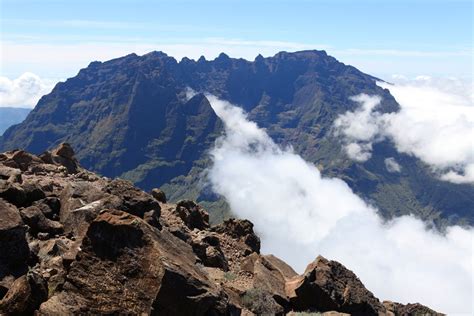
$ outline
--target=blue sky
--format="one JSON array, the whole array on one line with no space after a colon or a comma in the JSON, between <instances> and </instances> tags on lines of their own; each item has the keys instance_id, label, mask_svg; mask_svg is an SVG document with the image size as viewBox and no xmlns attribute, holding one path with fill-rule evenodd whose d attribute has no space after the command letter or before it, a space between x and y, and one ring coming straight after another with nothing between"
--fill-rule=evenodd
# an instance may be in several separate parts
<instances>
[{"instance_id":1,"label":"blue sky","mask_svg":"<svg viewBox=\"0 0 474 316\"><path fill-rule=\"evenodd\" d=\"M185 56L196 58L202 55L212 59L222 50L234 57L253 59L259 52L268 57L281 50L324 49L331 55L366 72L385 78L395 73L410 76L423 75L472 77L472 18L473 10L471 1L403 1L364 0L358 1L335 0L331 1L232 1L228 0L212 1L143 1L117 0L113 1L1 0L1 63L0 76L14 78L25 72L32 72L46 78L62 78L72 76L93 60L105 60L134 52L142 54L152 50L162 50L178 58Z\"/></svg>"}]
</instances>

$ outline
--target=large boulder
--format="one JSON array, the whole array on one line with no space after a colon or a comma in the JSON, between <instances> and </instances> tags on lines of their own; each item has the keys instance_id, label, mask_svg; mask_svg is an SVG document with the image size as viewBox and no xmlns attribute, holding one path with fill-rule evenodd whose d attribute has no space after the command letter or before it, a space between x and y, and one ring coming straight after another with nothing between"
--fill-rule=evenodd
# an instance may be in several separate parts
<instances>
[{"instance_id":1,"label":"large boulder","mask_svg":"<svg viewBox=\"0 0 474 316\"><path fill-rule=\"evenodd\" d=\"M176 213L181 219L189 229L198 229L202 230L210 227L209 224L209 214L200 207L199 205L192 201L188 200L183 200L178 202L175 211Z\"/></svg>"},{"instance_id":2,"label":"large boulder","mask_svg":"<svg viewBox=\"0 0 474 316\"><path fill-rule=\"evenodd\" d=\"M8 203L0 198L0 276L0 280L5 276L11 274L16 275L20 273L24 273L27 267L27 262L29 258L29 249L26 237L26 231L27 229L22 220L19 212L16 207Z\"/></svg>"},{"instance_id":3,"label":"large boulder","mask_svg":"<svg viewBox=\"0 0 474 316\"><path fill-rule=\"evenodd\" d=\"M192 236L190 243L194 252L200 260L203 265L209 267L214 267L222 269L224 271L228 271L228 263L226 258L220 246L220 240L217 234L207 231L200 231Z\"/></svg>"},{"instance_id":4,"label":"large boulder","mask_svg":"<svg viewBox=\"0 0 474 316\"><path fill-rule=\"evenodd\" d=\"M6 180L11 183L21 183L22 181L21 171L17 169L9 167L4 165L0 165L0 179L5 180Z\"/></svg>"},{"instance_id":5,"label":"large boulder","mask_svg":"<svg viewBox=\"0 0 474 316\"><path fill-rule=\"evenodd\" d=\"M212 311L216 313L225 312L226 307L225 298L217 288L195 264L196 258L193 253L191 247L166 231L159 231L150 226L141 218L118 210L103 210L91 223L82 244L82 250L78 253L76 261L71 264L66 283L62 286L62 290L41 305L40 314L48 314L58 310L70 313L100 314L117 313L136 314L203 315Z\"/></svg>"},{"instance_id":6,"label":"large boulder","mask_svg":"<svg viewBox=\"0 0 474 316\"><path fill-rule=\"evenodd\" d=\"M212 226L212 231L223 234L227 235L235 239L242 241L248 248L246 251L248 255L253 252L260 253L260 239L255 233L253 229L253 225L250 221L246 220L228 219L222 223L213 227Z\"/></svg>"},{"instance_id":7,"label":"large boulder","mask_svg":"<svg viewBox=\"0 0 474 316\"><path fill-rule=\"evenodd\" d=\"M161 209L158 201L150 195L140 190L133 186L131 182L119 179L116 179L107 184L103 190L107 193L120 197L121 201L121 204L115 207L126 212L143 218L145 213L149 211L154 211L159 215L160 209Z\"/></svg>"},{"instance_id":8,"label":"large boulder","mask_svg":"<svg viewBox=\"0 0 474 316\"><path fill-rule=\"evenodd\" d=\"M65 167L68 173L74 174L79 172L80 169L78 161L76 160L74 151L71 146L67 143L62 143L51 152L51 157L47 154L43 156L43 160L47 159L51 159L53 163L59 164Z\"/></svg>"},{"instance_id":9,"label":"large boulder","mask_svg":"<svg viewBox=\"0 0 474 316\"><path fill-rule=\"evenodd\" d=\"M253 253L243 259L241 265L240 270L249 273L251 277L251 288L245 291L242 295L242 303L253 312L259 314L265 313L278 314L282 313L290 308L285 289L285 285L286 281L285 277L275 265L269 260L267 258L256 253ZM259 305L254 302L248 302L253 293L256 297L260 301Z\"/></svg>"},{"instance_id":10,"label":"large boulder","mask_svg":"<svg viewBox=\"0 0 474 316\"><path fill-rule=\"evenodd\" d=\"M309 310L314 311L338 311L355 315L381 315L385 313L385 308L381 302L369 291L365 287L355 274L336 261L330 261L320 256L313 263L309 264L302 276L298 276L287 283L287 293L290 299L291 304L295 310L305 311Z\"/></svg>"},{"instance_id":11,"label":"large boulder","mask_svg":"<svg viewBox=\"0 0 474 316\"><path fill-rule=\"evenodd\" d=\"M34 235L36 235L41 232L43 233L47 233L54 236L54 235L59 234L63 232L63 226L60 222L51 220L46 217L39 207L35 206L31 206L21 210L20 213L23 220L30 228L30 232Z\"/></svg>"},{"instance_id":12,"label":"large boulder","mask_svg":"<svg viewBox=\"0 0 474 316\"><path fill-rule=\"evenodd\" d=\"M161 190L157 188L155 188L151 190L151 195L158 201L162 203L167 203L167 199L165 194L166 193Z\"/></svg>"},{"instance_id":13,"label":"large boulder","mask_svg":"<svg viewBox=\"0 0 474 316\"><path fill-rule=\"evenodd\" d=\"M21 185L17 183L13 183L6 180L0 180L0 198L1 198L17 206L21 206L25 205L27 199L25 191L21 186Z\"/></svg>"},{"instance_id":14,"label":"large boulder","mask_svg":"<svg viewBox=\"0 0 474 316\"><path fill-rule=\"evenodd\" d=\"M32 315L36 309L37 310L40 305L48 297L48 291L46 281L41 276L34 272L30 272L27 274L22 276L14 281L8 292L6 294L0 301L0 315Z\"/></svg>"}]
</instances>

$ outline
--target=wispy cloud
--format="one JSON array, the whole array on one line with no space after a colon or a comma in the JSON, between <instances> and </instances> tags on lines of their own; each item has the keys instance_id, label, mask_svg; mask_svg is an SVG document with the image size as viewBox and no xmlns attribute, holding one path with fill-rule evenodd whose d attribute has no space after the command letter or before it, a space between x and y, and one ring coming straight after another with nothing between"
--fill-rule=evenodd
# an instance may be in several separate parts
<instances>
[{"instance_id":1,"label":"wispy cloud","mask_svg":"<svg viewBox=\"0 0 474 316\"><path fill-rule=\"evenodd\" d=\"M394 143L399 152L414 155L433 167L434 171L440 174L441 179L457 183L474 182L474 110L472 88L472 84L452 78L443 80L436 80L426 76L419 76L412 80L408 80L398 76L393 78L400 82L394 85L385 83L378 83L382 87L388 89L402 107L398 113L389 113L383 114L374 110L381 100L379 96L360 95L352 99L361 105L354 111L349 111L339 117L335 122L336 133L343 135L348 157L358 161L366 161L371 157L372 144L389 137Z\"/></svg>"}]
</instances>

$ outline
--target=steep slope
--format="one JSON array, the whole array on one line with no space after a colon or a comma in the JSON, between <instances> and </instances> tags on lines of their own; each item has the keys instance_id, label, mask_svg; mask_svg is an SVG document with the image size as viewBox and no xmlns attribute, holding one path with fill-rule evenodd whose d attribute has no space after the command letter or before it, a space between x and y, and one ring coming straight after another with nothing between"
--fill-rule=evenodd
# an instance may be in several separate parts
<instances>
[{"instance_id":1,"label":"steep slope","mask_svg":"<svg viewBox=\"0 0 474 316\"><path fill-rule=\"evenodd\" d=\"M23 121L31 110L32 109L22 108L0 107L0 135L2 135L7 128L15 124L17 124Z\"/></svg>"},{"instance_id":2,"label":"steep slope","mask_svg":"<svg viewBox=\"0 0 474 316\"><path fill-rule=\"evenodd\" d=\"M330 132L336 116L358 107L349 97L362 93L381 95L383 100L377 111L384 112L398 111L399 106L390 94L375 84L376 79L340 62L321 51L303 51L294 53L281 52L270 58L257 57L253 62L241 59L233 59L224 54L211 61L200 58L197 62L186 58L179 62L163 53L155 52L142 56L130 55L103 63L95 62L80 71L77 76L57 85L52 93L42 98L35 109L23 123L8 130L0 141L0 147L4 149L23 148L38 153L63 141L71 142L77 150L78 159L88 168L107 176L128 178L144 189L161 185L173 201L184 197L198 200L210 207L213 221L226 216L226 212L219 213L224 205L201 183L201 174L210 163L206 153L223 128L204 97L200 93L189 101L186 97L188 88L203 93L211 93L242 107L249 112L249 118L263 127L276 142L283 145L290 144L307 160L313 162L327 175L343 178L360 195L377 205L386 217L412 213L442 225L450 223L474 223L474 185L456 185L438 180L425 165L415 158L397 153L393 145L387 142L376 146L373 158L365 163L357 163L347 158L338 139ZM403 172L399 174L387 172L383 160L393 156L401 165Z\"/></svg>"},{"instance_id":3,"label":"steep slope","mask_svg":"<svg viewBox=\"0 0 474 316\"><path fill-rule=\"evenodd\" d=\"M334 311L359 315L392 315L421 314L437 315L434 311L420 304L403 305L391 302L380 302L362 283L354 273L339 263L318 256L301 276L277 257L260 254L260 240L249 221L231 219L215 226L209 225L207 212L194 202L186 200L173 204L166 202L166 196L157 188L149 194L136 188L128 181L106 179L84 169L78 164L70 145L62 144L57 148L38 157L22 151L13 151L0 154L0 283L0 315L48 315L107 314L160 315L280 315L302 311L327 312Z\"/></svg>"}]
</instances>

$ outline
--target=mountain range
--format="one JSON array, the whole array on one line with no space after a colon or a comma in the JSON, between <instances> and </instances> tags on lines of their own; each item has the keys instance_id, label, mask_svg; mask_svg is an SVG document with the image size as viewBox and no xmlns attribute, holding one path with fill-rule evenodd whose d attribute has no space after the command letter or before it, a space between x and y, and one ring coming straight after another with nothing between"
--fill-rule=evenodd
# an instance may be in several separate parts
<instances>
[{"instance_id":1,"label":"mountain range","mask_svg":"<svg viewBox=\"0 0 474 316\"><path fill-rule=\"evenodd\" d=\"M141 56L132 54L105 62L93 62L74 77L57 84L51 93L42 97L35 108L22 123L8 129L0 139L0 151L21 148L38 154L63 142L72 144L82 165L91 170L108 177L128 179L144 190L160 186L172 201L183 199L196 200L210 210L211 222L219 222L230 215L225 201L210 190L205 182L205 170L211 163L208 153L223 130L223 125L212 109L205 95L209 93L239 106L281 146L290 145L306 160L315 164L325 176L341 178L359 195L378 208L385 219L410 213L441 227L450 224L474 224L474 186L470 184L456 184L440 180L427 165L415 157L398 152L389 139L374 145L372 158L365 162L353 161L347 157L341 141L333 132L333 123L340 114L354 110L358 105L349 98L362 93L382 96L382 101L376 110L382 113L399 112L400 106L389 92L375 84L380 80L342 63L322 51L301 51L296 53L281 52L272 57L265 58L260 55L253 61L231 58L223 53L213 60L183 58L180 62L161 52L154 52ZM386 158L394 158L402 168L400 173L389 172L385 165Z\"/></svg>"}]
</instances>

